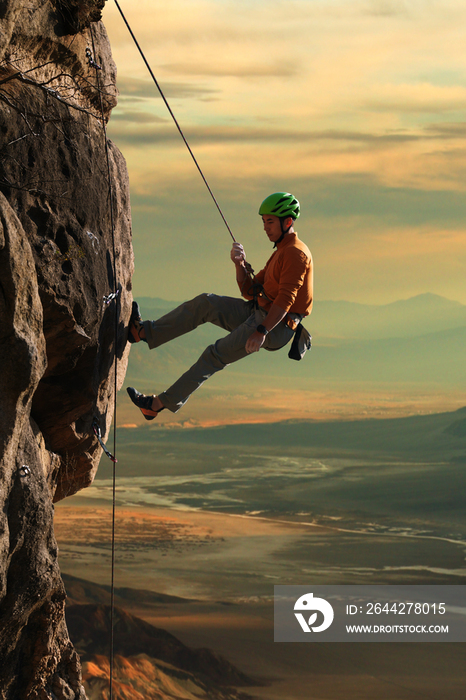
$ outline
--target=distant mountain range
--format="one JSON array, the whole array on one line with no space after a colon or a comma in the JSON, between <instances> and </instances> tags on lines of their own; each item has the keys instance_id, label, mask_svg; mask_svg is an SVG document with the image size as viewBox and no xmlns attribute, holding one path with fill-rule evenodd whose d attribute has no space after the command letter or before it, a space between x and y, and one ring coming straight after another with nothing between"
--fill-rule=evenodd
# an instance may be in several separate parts
<instances>
[{"instance_id":1,"label":"distant mountain range","mask_svg":"<svg viewBox=\"0 0 466 700\"><path fill-rule=\"evenodd\" d=\"M405 300L401 300L385 305L369 305L345 301L315 300L311 316L306 322L314 337L359 340L411 337L449 330L466 326L466 305L431 293L425 293ZM177 306L179 302L172 302L156 298L143 297L138 299L144 318L157 318Z\"/></svg>"},{"instance_id":2,"label":"distant mountain range","mask_svg":"<svg viewBox=\"0 0 466 700\"><path fill-rule=\"evenodd\" d=\"M426 293L407 299L380 306L341 301L316 301L311 315L310 324L313 328L315 337L321 337L363 340L393 338L406 338L425 335L458 328L466 326L466 306L431 293Z\"/></svg>"},{"instance_id":3,"label":"distant mountain range","mask_svg":"<svg viewBox=\"0 0 466 700\"><path fill-rule=\"evenodd\" d=\"M339 341L333 345L319 345L319 338L315 341L313 352L313 370L317 378L329 378L345 381L397 382L404 383L446 384L458 387L466 383L466 363L465 359L466 341L466 326L412 337L397 337L373 340L357 341Z\"/></svg>"},{"instance_id":4,"label":"distant mountain range","mask_svg":"<svg viewBox=\"0 0 466 700\"><path fill-rule=\"evenodd\" d=\"M199 697L207 697L213 700L248 700L250 696L236 688L260 684L240 671L223 657L208 649L192 649L164 630L155 627L141 619L130 614L120 607L116 607L114 619L114 686L116 697L139 698L146 700L195 700ZM90 700L100 700L108 690L109 674L110 612L109 586L102 586L68 575L63 576L68 596L66 619L70 636L81 657L86 693ZM131 600L132 604L155 605L188 602L180 598L144 591L124 588L116 590L116 601ZM79 604L69 604L78 600Z\"/></svg>"},{"instance_id":5,"label":"distant mountain range","mask_svg":"<svg viewBox=\"0 0 466 700\"><path fill-rule=\"evenodd\" d=\"M423 294L412 298L382 306L374 306L342 301L317 301L311 315L304 323L313 335L313 347L302 363L290 362L284 352L269 353L267 358L254 356L241 364L241 373L263 376L308 378L341 382L412 383L458 387L466 384L466 306L433 294ZM190 334L157 349L156 353L148 353L146 346L136 345L131 354L127 378L128 383L149 381L156 386L170 383L194 362L206 345L215 341L223 332L207 323ZM177 304L160 299L140 298L139 301L143 318L158 318ZM243 375L238 384L246 381Z\"/></svg>"},{"instance_id":6,"label":"distant mountain range","mask_svg":"<svg viewBox=\"0 0 466 700\"><path fill-rule=\"evenodd\" d=\"M97 584L87 580L78 578L66 573L61 575L65 584L67 595L67 606L91 604L110 605L111 601L111 588L109 585ZM157 593L148 590L119 587L114 589L114 601L117 606L124 607L129 600L133 604L137 603L141 607L146 606L174 604L177 603L189 603L190 599L165 594Z\"/></svg>"},{"instance_id":7,"label":"distant mountain range","mask_svg":"<svg viewBox=\"0 0 466 700\"><path fill-rule=\"evenodd\" d=\"M389 457L408 460L466 464L466 406L457 411L395 418L336 421L286 421L275 423L238 424L206 428L185 428L174 435L173 430L157 428L157 442L160 447L175 440L177 444L230 446L305 449L311 453L336 455L340 452L362 455L376 455L381 458ZM127 440L132 446L139 438L150 442L153 438L150 432L138 431L122 433L120 439L123 447Z\"/></svg>"}]
</instances>

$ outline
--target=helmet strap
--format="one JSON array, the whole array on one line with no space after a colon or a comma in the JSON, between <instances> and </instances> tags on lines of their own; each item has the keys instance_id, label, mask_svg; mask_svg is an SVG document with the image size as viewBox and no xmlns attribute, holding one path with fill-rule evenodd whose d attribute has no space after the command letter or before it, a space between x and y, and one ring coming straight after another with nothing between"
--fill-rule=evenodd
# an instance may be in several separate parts
<instances>
[{"instance_id":1,"label":"helmet strap","mask_svg":"<svg viewBox=\"0 0 466 700\"><path fill-rule=\"evenodd\" d=\"M278 240L274 243L274 248L282 241L284 237L292 227L294 222L293 219L291 225L287 228L285 229L284 225L284 221L291 217L287 216L285 217L279 217L282 234Z\"/></svg>"}]
</instances>

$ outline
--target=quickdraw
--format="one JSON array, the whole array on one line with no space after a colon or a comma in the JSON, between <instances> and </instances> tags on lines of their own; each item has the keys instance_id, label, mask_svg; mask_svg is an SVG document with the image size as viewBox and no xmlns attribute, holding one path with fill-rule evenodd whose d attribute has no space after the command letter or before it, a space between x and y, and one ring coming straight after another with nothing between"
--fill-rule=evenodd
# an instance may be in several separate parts
<instances>
[{"instance_id":1,"label":"quickdraw","mask_svg":"<svg viewBox=\"0 0 466 700\"><path fill-rule=\"evenodd\" d=\"M110 304L114 299L116 299L119 294L119 290L120 292L119 288L117 291L103 297L104 303L106 305Z\"/></svg>"},{"instance_id":2,"label":"quickdraw","mask_svg":"<svg viewBox=\"0 0 466 700\"><path fill-rule=\"evenodd\" d=\"M108 457L113 463L117 463L118 460L111 454L104 443L101 435L101 431L100 426L98 421L95 417L92 424L92 429L98 440L103 450Z\"/></svg>"}]
</instances>

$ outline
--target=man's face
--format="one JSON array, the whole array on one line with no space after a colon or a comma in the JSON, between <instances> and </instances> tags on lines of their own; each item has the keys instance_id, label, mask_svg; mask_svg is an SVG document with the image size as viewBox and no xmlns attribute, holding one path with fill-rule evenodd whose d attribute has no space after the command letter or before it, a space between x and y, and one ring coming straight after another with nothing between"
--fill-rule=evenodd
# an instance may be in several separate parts
<instances>
[{"instance_id":1,"label":"man's face","mask_svg":"<svg viewBox=\"0 0 466 700\"><path fill-rule=\"evenodd\" d=\"M282 231L279 217L272 215L262 215L263 226L267 236L271 242L276 242L282 235Z\"/></svg>"}]
</instances>

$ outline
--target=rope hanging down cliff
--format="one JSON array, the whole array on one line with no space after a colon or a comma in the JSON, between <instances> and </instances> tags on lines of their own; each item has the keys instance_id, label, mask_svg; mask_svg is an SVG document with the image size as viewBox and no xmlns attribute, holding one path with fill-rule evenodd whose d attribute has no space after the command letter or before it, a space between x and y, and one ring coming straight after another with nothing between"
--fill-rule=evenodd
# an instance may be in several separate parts
<instances>
[{"instance_id":1,"label":"rope hanging down cliff","mask_svg":"<svg viewBox=\"0 0 466 700\"><path fill-rule=\"evenodd\" d=\"M115 302L114 325L114 400L113 423L113 456L108 450L104 444L101 436L98 421L94 420L92 427L97 438L103 449L112 462L112 524L111 547L111 584L110 647L109 700L113 700L114 639L114 588L115 556L115 532L116 510L116 441L117 427L116 423L117 411L117 381L118 359L117 351L118 333L118 306L117 299L119 292L116 273L115 223L114 216L114 202L113 189L110 168L110 160L101 86L99 76L100 67L95 60L95 45L92 25L90 31L92 46L92 53L88 47L86 54L89 65L95 69L97 87L99 94L105 148L109 194L109 201L113 259L113 292L104 297L104 304L108 305L113 301Z\"/></svg>"},{"instance_id":2,"label":"rope hanging down cliff","mask_svg":"<svg viewBox=\"0 0 466 700\"><path fill-rule=\"evenodd\" d=\"M98 421L94 419L92 429L104 451L113 463L112 528L111 582L111 620L109 699L112 700L113 694L114 640L114 581L115 559L115 531L116 509L116 439L117 429L116 425L117 403L117 360L118 306L115 303L115 315L114 362L115 366L114 381L114 434L113 455L109 452L103 441ZM116 262L114 208L113 193L111 178L108 143L99 73L101 67L95 60L95 46L93 33L91 29L92 52L88 47L86 54L89 66L95 69L97 87L100 97L101 114L104 137L109 189L109 200L113 253L113 279L114 287L113 292L104 298L106 305L117 298L119 292L116 280ZM205 176L160 86L117 0L114 1L131 36L167 108L218 211L233 241L237 242ZM254 272L250 264L244 260L244 266L251 279Z\"/></svg>"},{"instance_id":3,"label":"rope hanging down cliff","mask_svg":"<svg viewBox=\"0 0 466 700\"><path fill-rule=\"evenodd\" d=\"M117 393L117 357L118 307L116 303L115 308L115 329L114 348L115 354L114 361L115 365L114 382L114 434L113 455L109 451L103 441L98 420L94 419L92 428L103 450L113 463L112 496L112 532L111 575L111 616L110 625L111 629L110 650L109 698L112 700L113 694L114 638L114 586L115 552L116 491L116 439L117 429L116 425L117 405L116 397ZM102 122L104 136L109 192L109 200L113 253L113 279L114 287L113 292L104 298L105 305L115 300L119 293L116 280L116 264L114 206L107 135L99 73L101 67L95 60L95 45L93 33L91 29L92 52L88 47L86 54L89 66L95 69L97 88L99 92ZM168 110L195 164L197 169L213 200L232 239L237 242L222 211L169 104L124 14L117 1L115 0L116 5ZM245 260L245 266L248 273L252 278L253 271L252 267Z\"/></svg>"}]
</instances>

